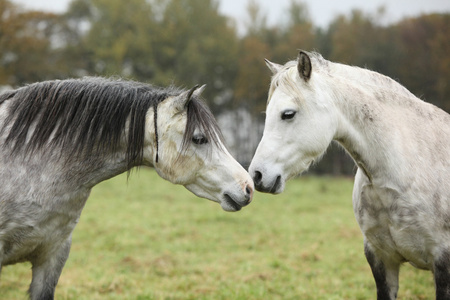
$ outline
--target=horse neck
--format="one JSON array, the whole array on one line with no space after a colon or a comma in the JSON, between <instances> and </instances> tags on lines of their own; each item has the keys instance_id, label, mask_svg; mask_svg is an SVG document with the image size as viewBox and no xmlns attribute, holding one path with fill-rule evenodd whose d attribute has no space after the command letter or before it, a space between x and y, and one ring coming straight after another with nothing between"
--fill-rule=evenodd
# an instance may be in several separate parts
<instances>
[{"instance_id":1,"label":"horse neck","mask_svg":"<svg viewBox=\"0 0 450 300\"><path fill-rule=\"evenodd\" d=\"M118 151L114 153L94 153L77 161L72 161L68 163L65 163L63 167L68 169L71 175L68 176L68 181L80 186L84 186L90 188L103 181L111 178L129 170L127 166L125 151Z\"/></svg>"},{"instance_id":2,"label":"horse neck","mask_svg":"<svg viewBox=\"0 0 450 300\"><path fill-rule=\"evenodd\" d=\"M29 168L38 168L43 176L56 179L58 185L69 186L76 189L80 187L90 189L102 181L109 179L125 172L130 172L132 167L140 167L137 165L129 166L127 159L127 148L126 141L128 137L124 136L120 144L109 149L98 150L95 147L86 153L85 152L72 154L64 149L55 148L51 152L44 149L39 150L29 159L18 157L16 163L28 165ZM147 126L146 130L144 150L144 159L143 164L149 166L153 165L152 161L146 158L152 158L155 146L153 124L152 122L151 126ZM153 122L153 110L147 114L152 116L147 121Z\"/></svg>"},{"instance_id":3,"label":"horse neck","mask_svg":"<svg viewBox=\"0 0 450 300\"><path fill-rule=\"evenodd\" d=\"M65 190L69 191L81 189L90 189L97 184L119 174L127 171L127 167L125 153L121 149L115 152L104 152L94 151L85 155L78 155L76 154L72 156L68 153L62 153L64 150L56 148L51 151L37 151L29 157L25 158L19 156L15 158L9 163L12 167L16 166L24 170L24 173L36 174L36 176L30 176L28 180L36 184L44 179L53 181L46 188L56 188L55 194Z\"/></svg>"},{"instance_id":4,"label":"horse neck","mask_svg":"<svg viewBox=\"0 0 450 300\"><path fill-rule=\"evenodd\" d=\"M111 178L125 172L130 172L132 167L139 167L140 165L129 166L127 159L127 142L129 131L123 137L119 146L114 150L99 153L95 151L92 154L88 155L79 161L75 160L69 160L69 165L76 170L78 170L83 175L79 178L80 184L87 185L92 187L100 182ZM155 116L153 106L147 111L146 118L146 122L143 152L143 160L142 164L153 168L157 141L155 132L154 117ZM128 122L124 128L129 128Z\"/></svg>"},{"instance_id":5,"label":"horse neck","mask_svg":"<svg viewBox=\"0 0 450 300\"><path fill-rule=\"evenodd\" d=\"M406 133L400 127L404 126L408 127L408 121L405 116L409 113L400 103L414 102L413 95L396 83L384 76L369 71L357 69L358 72L350 72L346 74L346 78L342 78L336 83L335 88L332 92L334 96L339 117L335 140L341 144L351 156L370 181L389 177L394 178L401 178L399 172L407 170L410 166L402 154L403 148L402 142L398 138Z\"/></svg>"},{"instance_id":6,"label":"horse neck","mask_svg":"<svg viewBox=\"0 0 450 300\"><path fill-rule=\"evenodd\" d=\"M132 167L140 167L141 165L128 166L128 163L126 155L126 145L122 145L113 152L101 153L95 152L81 160L70 163L71 167L81 175L78 180L80 184L92 187L101 182L116 176L125 172L131 172ZM142 165L153 167L153 159L156 145L154 131L152 130L146 130L144 150L144 158ZM147 126L147 129L153 128L153 124L152 126ZM153 122L153 118L151 118L151 122Z\"/></svg>"}]
</instances>

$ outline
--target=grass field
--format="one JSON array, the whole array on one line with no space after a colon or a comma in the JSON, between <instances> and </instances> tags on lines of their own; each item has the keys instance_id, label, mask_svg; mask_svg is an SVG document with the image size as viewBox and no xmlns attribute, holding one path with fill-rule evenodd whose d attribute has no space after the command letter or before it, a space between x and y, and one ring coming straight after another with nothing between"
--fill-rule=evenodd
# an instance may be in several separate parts
<instances>
[{"instance_id":1,"label":"grass field","mask_svg":"<svg viewBox=\"0 0 450 300\"><path fill-rule=\"evenodd\" d=\"M302 177L289 182L284 193L276 196L257 193L249 206L236 213L226 213L215 203L196 197L180 186L175 186L163 180L152 170L143 169L133 173L128 182L125 174L100 184L94 189L74 233L71 253L56 290L56 299L243 299L375 299L375 287L369 267L363 254L362 236L353 215L351 199L353 179ZM405 265L401 269L399 299L434 299L434 286L431 273ZM0 288L0 299L26 299L26 292L31 279L30 263L3 267Z\"/></svg>"}]
</instances>

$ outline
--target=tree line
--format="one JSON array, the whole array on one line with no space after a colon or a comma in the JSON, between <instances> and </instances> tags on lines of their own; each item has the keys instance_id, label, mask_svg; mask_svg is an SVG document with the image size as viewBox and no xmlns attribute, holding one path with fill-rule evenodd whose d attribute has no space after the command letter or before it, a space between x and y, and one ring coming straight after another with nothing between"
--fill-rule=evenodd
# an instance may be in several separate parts
<instances>
[{"instance_id":1,"label":"tree line","mask_svg":"<svg viewBox=\"0 0 450 300\"><path fill-rule=\"evenodd\" d=\"M330 60L371 69L396 79L416 95L450 112L450 13L422 15L402 20L394 24L384 25L381 21L384 15L383 9L370 13L354 10L344 15L337 15L327 28L318 28L309 14L307 4L299 0L292 0L286 9L283 23L268 26L267 16L255 0L248 0L245 33L239 34L236 21L219 12L219 0L72 0L67 10L61 14L25 10L10 0L0 0L0 85L20 86L27 83L58 78L78 77L87 75L120 76L163 86L172 84L185 87L206 83L208 87L203 95L217 116L222 115L225 123L248 122L248 133L241 133L231 142L238 157L247 163L261 134L270 75L264 63L264 58L280 63L296 58L297 49L315 50ZM340 151L332 150L329 160L315 169L319 172L348 173L353 170ZM240 126L228 128L232 133Z\"/></svg>"}]
</instances>

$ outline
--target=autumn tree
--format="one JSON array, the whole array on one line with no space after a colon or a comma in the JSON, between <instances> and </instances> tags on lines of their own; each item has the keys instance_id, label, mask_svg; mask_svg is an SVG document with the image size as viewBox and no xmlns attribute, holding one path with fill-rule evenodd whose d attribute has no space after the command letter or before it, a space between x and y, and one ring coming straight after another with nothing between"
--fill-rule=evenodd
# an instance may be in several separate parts
<instances>
[{"instance_id":1,"label":"autumn tree","mask_svg":"<svg viewBox=\"0 0 450 300\"><path fill-rule=\"evenodd\" d=\"M238 40L235 27L230 23L228 18L220 14L218 0L169 0L161 16L161 20L158 24L161 38L158 45L158 50L155 54L155 63L158 67L159 74L164 74L166 84L174 79L186 85L207 84L207 88L204 94L208 99L214 99L210 104L214 110L218 106L228 105L231 100L231 90L238 66L237 62Z\"/></svg>"},{"instance_id":2,"label":"autumn tree","mask_svg":"<svg viewBox=\"0 0 450 300\"><path fill-rule=\"evenodd\" d=\"M359 10L353 10L349 16L345 15L338 16L331 24L329 28L329 34L331 46L331 51L329 59L343 63L348 64L366 67L377 71L386 73L386 68L390 63L392 44L385 28L376 21L381 19L384 13L384 9L380 8L376 14L367 14Z\"/></svg>"},{"instance_id":3,"label":"autumn tree","mask_svg":"<svg viewBox=\"0 0 450 300\"><path fill-rule=\"evenodd\" d=\"M251 155L251 149L256 146L263 122L271 74L264 64L265 58L281 64L296 58L298 49L317 50L329 60L372 69L397 80L418 96L450 112L450 14L431 14L405 19L395 24L383 25L384 8L372 13L355 10L345 15L338 15L327 28L317 28L309 14L307 4L301 0L291 0L280 23L268 25L267 15L256 0L246 0L248 15L245 32L238 33L232 20L219 12L219 0L72 0L66 13L56 14L24 10L10 0L0 0L0 85L17 85L41 80L89 75L120 76L163 86L173 84L188 88L196 84L208 84L204 96L216 115L227 114L232 123L231 132L241 132L235 143L244 151L247 161ZM342 159L342 154L332 149L317 168L318 172L351 173L354 167ZM232 108L240 111L238 117L230 117ZM241 131L241 121L248 127Z\"/></svg>"},{"instance_id":4,"label":"autumn tree","mask_svg":"<svg viewBox=\"0 0 450 300\"><path fill-rule=\"evenodd\" d=\"M197 84L208 84L204 95L213 101L209 104L214 108L230 101L230 91L237 67L236 58L238 41L235 29L227 19L218 12L218 2L213 0L155 0L151 1L141 0L120 1L100 0L74 0L66 16L69 22L75 24L74 28L85 27L84 32L79 33L80 38L78 54L73 50L72 55L85 58L78 61L80 65L85 67L87 73L103 75L119 75L159 85L175 84L190 87Z\"/></svg>"},{"instance_id":5,"label":"autumn tree","mask_svg":"<svg viewBox=\"0 0 450 300\"><path fill-rule=\"evenodd\" d=\"M260 8L261 7L253 0L248 2L247 8L248 18L246 25L247 35L240 40L240 49L238 57L239 71L235 79L234 93L234 103L235 107L251 107L253 111L259 112L264 111L270 73L264 64L264 58L270 58L271 54L271 49L265 40L265 36L268 29L266 17Z\"/></svg>"},{"instance_id":6,"label":"autumn tree","mask_svg":"<svg viewBox=\"0 0 450 300\"><path fill-rule=\"evenodd\" d=\"M138 80L144 80L152 77L152 68L153 52L155 41L152 32L156 26L154 22L151 7L145 0L113 1L101 0L73 0L70 5L69 10L65 15L68 23L73 28L74 36L78 39L77 48L72 48L70 54L74 56L78 62L78 68L83 69L89 74L108 75L119 75L134 78Z\"/></svg>"},{"instance_id":7,"label":"autumn tree","mask_svg":"<svg viewBox=\"0 0 450 300\"><path fill-rule=\"evenodd\" d=\"M297 49L313 50L316 45L314 31L314 27L311 21L307 7L302 1L295 0L291 0L290 5L285 11L286 19L286 23L271 27L267 23L267 18L264 12L255 0L249 0L247 8L248 17L247 26L247 34L241 40L241 48L239 58L239 72L236 78L235 93L235 102L242 105L243 104L258 112L264 111L266 103L271 74L265 65L264 60L265 58L276 62L282 64L291 59L295 59L297 54Z\"/></svg>"},{"instance_id":8,"label":"autumn tree","mask_svg":"<svg viewBox=\"0 0 450 300\"><path fill-rule=\"evenodd\" d=\"M281 26L278 41L273 45L274 51L274 59L282 63L286 62L288 60L296 58L297 52L300 49L310 51L316 49L317 45L315 28L310 17L308 6L303 1L291 0L289 6L285 12L287 22Z\"/></svg>"},{"instance_id":9,"label":"autumn tree","mask_svg":"<svg viewBox=\"0 0 450 300\"><path fill-rule=\"evenodd\" d=\"M393 27L397 34L397 46L401 55L398 62L396 70L399 80L411 90L415 94L445 109L450 113L450 38L450 14L430 14L404 20Z\"/></svg>"},{"instance_id":10,"label":"autumn tree","mask_svg":"<svg viewBox=\"0 0 450 300\"><path fill-rule=\"evenodd\" d=\"M57 58L54 54L52 45L54 37L60 24L60 20L58 16L54 14L35 11L24 11L10 1L6 0L0 0L0 84L5 84L16 86L46 79L55 76L58 72L56 68Z\"/></svg>"}]
</instances>

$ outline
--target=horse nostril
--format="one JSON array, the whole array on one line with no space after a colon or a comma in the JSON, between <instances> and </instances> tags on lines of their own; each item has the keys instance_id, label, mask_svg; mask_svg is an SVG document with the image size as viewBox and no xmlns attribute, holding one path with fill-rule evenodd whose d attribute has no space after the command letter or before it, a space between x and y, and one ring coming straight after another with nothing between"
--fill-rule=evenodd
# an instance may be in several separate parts
<instances>
[{"instance_id":1,"label":"horse nostril","mask_svg":"<svg viewBox=\"0 0 450 300\"><path fill-rule=\"evenodd\" d=\"M248 183L245 190L246 192L246 194L250 196L251 198L253 194L253 187L249 184Z\"/></svg>"},{"instance_id":2,"label":"horse nostril","mask_svg":"<svg viewBox=\"0 0 450 300\"><path fill-rule=\"evenodd\" d=\"M250 195L252 191L251 187L248 186L250 185L247 185L245 190L247 195Z\"/></svg>"},{"instance_id":3,"label":"horse nostril","mask_svg":"<svg viewBox=\"0 0 450 300\"><path fill-rule=\"evenodd\" d=\"M247 184L245 188L245 199L247 200L247 204L248 204L252 201L253 189L250 185Z\"/></svg>"},{"instance_id":4,"label":"horse nostril","mask_svg":"<svg viewBox=\"0 0 450 300\"><path fill-rule=\"evenodd\" d=\"M254 180L255 184L257 184L257 185L261 183L262 177L262 173L258 171L255 171Z\"/></svg>"}]
</instances>

